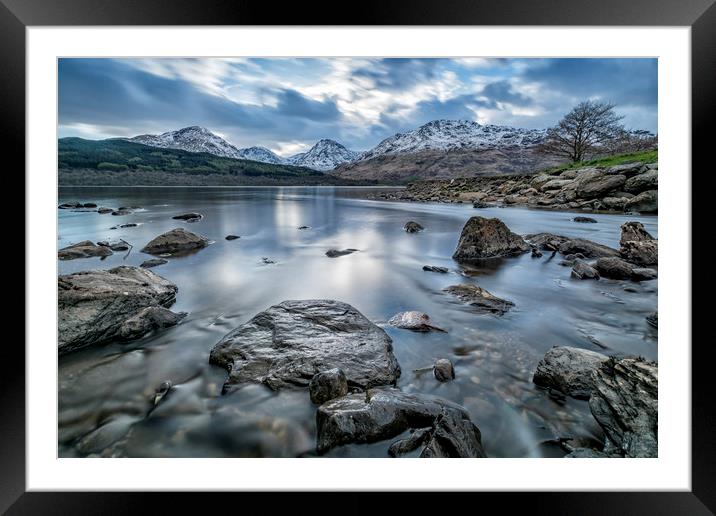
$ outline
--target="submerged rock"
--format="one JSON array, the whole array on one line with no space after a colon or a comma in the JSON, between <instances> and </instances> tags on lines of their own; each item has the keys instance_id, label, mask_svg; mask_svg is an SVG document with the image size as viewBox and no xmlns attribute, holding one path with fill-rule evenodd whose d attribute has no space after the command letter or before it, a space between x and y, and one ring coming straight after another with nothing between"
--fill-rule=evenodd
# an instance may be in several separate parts
<instances>
[{"instance_id":1,"label":"submerged rock","mask_svg":"<svg viewBox=\"0 0 716 516\"><path fill-rule=\"evenodd\" d=\"M142 252L155 255L172 254L178 254L203 248L209 245L209 240L202 236L193 233L182 228L176 228L160 235L149 242L142 250Z\"/></svg>"},{"instance_id":2,"label":"submerged rock","mask_svg":"<svg viewBox=\"0 0 716 516\"><path fill-rule=\"evenodd\" d=\"M124 216L133 213L133 210L128 208L120 208L110 213L114 216Z\"/></svg>"},{"instance_id":3,"label":"submerged rock","mask_svg":"<svg viewBox=\"0 0 716 516\"><path fill-rule=\"evenodd\" d=\"M312 378L309 384L309 388L310 398L313 403L319 405L336 398L344 396L348 393L348 385L346 376L342 369L338 368L328 370L318 373Z\"/></svg>"},{"instance_id":4,"label":"submerged rock","mask_svg":"<svg viewBox=\"0 0 716 516\"><path fill-rule=\"evenodd\" d=\"M149 268L161 265L168 263L168 260L160 258L156 258L158 259L150 259L143 262L140 266L140 267L145 268Z\"/></svg>"},{"instance_id":5,"label":"submerged rock","mask_svg":"<svg viewBox=\"0 0 716 516\"><path fill-rule=\"evenodd\" d=\"M188 222L195 222L200 220L204 217L201 213L190 212L182 214L171 217L176 220L182 220Z\"/></svg>"},{"instance_id":6,"label":"submerged rock","mask_svg":"<svg viewBox=\"0 0 716 516\"><path fill-rule=\"evenodd\" d=\"M121 324L117 333L118 337L125 340L137 339L154 330L167 328L177 324L188 314L184 312L175 313L168 309L160 306L152 306L142 309L134 315L126 320Z\"/></svg>"},{"instance_id":7,"label":"submerged rock","mask_svg":"<svg viewBox=\"0 0 716 516\"><path fill-rule=\"evenodd\" d=\"M84 204L77 202L70 202L66 203L63 203L58 206L58 209L71 209L82 208Z\"/></svg>"},{"instance_id":8,"label":"submerged rock","mask_svg":"<svg viewBox=\"0 0 716 516\"><path fill-rule=\"evenodd\" d=\"M168 307L174 302L178 288L173 283L150 271L136 267L121 266L108 270L94 270L58 276L58 352L63 353L94 344L103 343L120 338L123 325L147 307Z\"/></svg>"},{"instance_id":9,"label":"submerged rock","mask_svg":"<svg viewBox=\"0 0 716 516\"><path fill-rule=\"evenodd\" d=\"M487 312L502 315L512 307L514 303L495 296L486 290L474 284L461 284L447 287L442 290L455 296L462 301L467 303L481 312Z\"/></svg>"},{"instance_id":10,"label":"submerged rock","mask_svg":"<svg viewBox=\"0 0 716 516\"><path fill-rule=\"evenodd\" d=\"M573 218L574 223L575 222L582 223L595 223L599 222L595 219L590 217L580 216L578 216Z\"/></svg>"},{"instance_id":11,"label":"submerged rock","mask_svg":"<svg viewBox=\"0 0 716 516\"><path fill-rule=\"evenodd\" d=\"M301 230L310 229L310 226L304 225L302 225L297 228L297 229Z\"/></svg>"},{"instance_id":12,"label":"submerged rock","mask_svg":"<svg viewBox=\"0 0 716 516\"><path fill-rule=\"evenodd\" d=\"M229 241L235 240L240 238L240 236L236 235L228 235L224 238Z\"/></svg>"},{"instance_id":13,"label":"submerged rock","mask_svg":"<svg viewBox=\"0 0 716 516\"><path fill-rule=\"evenodd\" d=\"M653 312L653 313L646 316L646 320L649 325L655 328L658 328L658 312Z\"/></svg>"},{"instance_id":14,"label":"submerged rock","mask_svg":"<svg viewBox=\"0 0 716 516\"><path fill-rule=\"evenodd\" d=\"M114 211L112 208L105 207L101 207L97 209L97 212L100 214L105 214L110 213Z\"/></svg>"},{"instance_id":15,"label":"submerged rock","mask_svg":"<svg viewBox=\"0 0 716 516\"><path fill-rule=\"evenodd\" d=\"M320 406L317 411L317 452L323 453L336 446L352 443L371 443L394 437L410 429L430 428L430 435L417 446L424 445L420 457L485 457L479 429L473 424L466 410L457 404L432 396L417 394L406 394L394 388L369 389L366 393L351 394L331 401Z\"/></svg>"},{"instance_id":16,"label":"submerged rock","mask_svg":"<svg viewBox=\"0 0 716 516\"><path fill-rule=\"evenodd\" d=\"M349 248L341 250L331 249L326 252L325 255L332 258L338 257L350 254L354 252L359 251L357 249Z\"/></svg>"},{"instance_id":17,"label":"submerged rock","mask_svg":"<svg viewBox=\"0 0 716 516\"><path fill-rule=\"evenodd\" d=\"M515 255L530 251L530 246L520 236L514 233L500 220L496 218L487 218L476 216L470 218L463 228L456 250L453 255L453 259L462 262L478 261L484 259Z\"/></svg>"},{"instance_id":18,"label":"submerged rock","mask_svg":"<svg viewBox=\"0 0 716 516\"><path fill-rule=\"evenodd\" d=\"M619 360L612 359L602 364L593 376L594 387L589 402L591 412L604 431L610 447L614 447L628 457L658 457L658 367L656 363L640 359L626 358Z\"/></svg>"},{"instance_id":19,"label":"submerged rock","mask_svg":"<svg viewBox=\"0 0 716 516\"><path fill-rule=\"evenodd\" d=\"M424 230L424 227L418 223L413 221L408 221L404 226L404 230L409 233L413 233L418 232Z\"/></svg>"},{"instance_id":20,"label":"submerged rock","mask_svg":"<svg viewBox=\"0 0 716 516\"><path fill-rule=\"evenodd\" d=\"M427 332L433 330L444 332L446 330L433 326L431 323L430 317L425 313L417 311L409 311L405 312L401 312L393 316L388 322L392 326L398 328L421 332Z\"/></svg>"},{"instance_id":21,"label":"submerged rock","mask_svg":"<svg viewBox=\"0 0 716 516\"><path fill-rule=\"evenodd\" d=\"M63 248L58 251L58 260L68 260L91 257L105 257L113 254L112 250L108 247L97 245L93 241L86 240Z\"/></svg>"},{"instance_id":22,"label":"submerged rock","mask_svg":"<svg viewBox=\"0 0 716 516\"><path fill-rule=\"evenodd\" d=\"M442 273L448 273L449 269L446 267L433 266L427 265L422 266L422 270L431 272Z\"/></svg>"},{"instance_id":23,"label":"submerged rock","mask_svg":"<svg viewBox=\"0 0 716 516\"><path fill-rule=\"evenodd\" d=\"M578 258L574 260L572 269L571 276L578 279L600 279L599 271L584 261Z\"/></svg>"},{"instance_id":24,"label":"submerged rock","mask_svg":"<svg viewBox=\"0 0 716 516\"><path fill-rule=\"evenodd\" d=\"M454 367L451 361L447 359L438 359L434 364L433 368L433 372L436 379L441 382L447 382L455 379L455 374Z\"/></svg>"},{"instance_id":25,"label":"submerged rock","mask_svg":"<svg viewBox=\"0 0 716 516\"><path fill-rule=\"evenodd\" d=\"M563 346L555 346L548 351L540 361L533 376L533 381L536 385L556 389L565 394L578 399L589 399L594 385L592 374L603 363L609 359L606 355L585 349Z\"/></svg>"},{"instance_id":26,"label":"submerged rock","mask_svg":"<svg viewBox=\"0 0 716 516\"><path fill-rule=\"evenodd\" d=\"M210 352L210 363L223 367L229 371L229 376L224 385L224 392L248 382L262 383L275 390L290 387L306 387L314 376L323 370L342 368L350 385L363 388L394 383L400 375L400 368L393 352L392 341L386 332L368 320L351 305L334 300L298 300L282 302L267 309L225 336Z\"/></svg>"}]
</instances>

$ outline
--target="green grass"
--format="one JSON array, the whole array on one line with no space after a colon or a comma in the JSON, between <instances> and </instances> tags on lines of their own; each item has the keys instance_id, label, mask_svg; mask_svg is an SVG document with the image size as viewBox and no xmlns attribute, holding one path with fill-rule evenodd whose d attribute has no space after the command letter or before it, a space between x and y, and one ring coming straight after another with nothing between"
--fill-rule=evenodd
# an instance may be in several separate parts
<instances>
[{"instance_id":1,"label":"green grass","mask_svg":"<svg viewBox=\"0 0 716 516\"><path fill-rule=\"evenodd\" d=\"M600 167L604 168L621 164L637 162L650 163L654 163L658 162L658 150L650 150L648 151L616 155L580 162L571 163L547 169L544 172L549 174L577 168L590 167Z\"/></svg>"}]
</instances>

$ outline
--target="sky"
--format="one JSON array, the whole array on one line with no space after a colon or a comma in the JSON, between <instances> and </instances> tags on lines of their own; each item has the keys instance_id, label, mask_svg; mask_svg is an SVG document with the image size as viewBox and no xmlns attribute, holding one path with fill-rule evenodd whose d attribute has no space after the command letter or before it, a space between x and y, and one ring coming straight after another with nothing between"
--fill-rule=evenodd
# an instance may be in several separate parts
<instances>
[{"instance_id":1,"label":"sky","mask_svg":"<svg viewBox=\"0 0 716 516\"><path fill-rule=\"evenodd\" d=\"M393 133L409 131L434 119L464 119L481 123L540 129L552 126L577 103L587 99L612 102L627 129L644 129L657 133L657 59L626 58L519 58L150 58L111 59L107 58L61 58L58 63L59 137L76 136L92 139L154 134L194 125L205 127L238 147L263 146L283 156L305 151L321 138L331 138L356 151L368 150Z\"/></svg>"}]
</instances>

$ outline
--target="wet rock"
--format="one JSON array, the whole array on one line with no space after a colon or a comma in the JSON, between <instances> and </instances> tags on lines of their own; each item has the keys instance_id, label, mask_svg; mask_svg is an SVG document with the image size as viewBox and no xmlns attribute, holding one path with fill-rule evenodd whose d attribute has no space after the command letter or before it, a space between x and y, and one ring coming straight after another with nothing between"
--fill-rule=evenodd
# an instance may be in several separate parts
<instances>
[{"instance_id":1,"label":"wet rock","mask_svg":"<svg viewBox=\"0 0 716 516\"><path fill-rule=\"evenodd\" d=\"M643 266L656 265L658 264L658 240L650 240L648 241L627 241L622 244L620 250L620 255L626 260L634 264Z\"/></svg>"},{"instance_id":2,"label":"wet rock","mask_svg":"<svg viewBox=\"0 0 716 516\"><path fill-rule=\"evenodd\" d=\"M634 281L646 281L658 278L658 274L656 270L651 268L632 268L632 275L631 279Z\"/></svg>"},{"instance_id":3,"label":"wet rock","mask_svg":"<svg viewBox=\"0 0 716 516\"><path fill-rule=\"evenodd\" d=\"M331 249L326 252L325 255L331 258L333 258L347 255L352 253L358 251L357 249L349 248L341 250Z\"/></svg>"},{"instance_id":4,"label":"wet rock","mask_svg":"<svg viewBox=\"0 0 716 516\"><path fill-rule=\"evenodd\" d=\"M575 222L582 223L595 223L599 222L595 219L590 217L580 216L578 216L573 218L574 223Z\"/></svg>"},{"instance_id":5,"label":"wet rock","mask_svg":"<svg viewBox=\"0 0 716 516\"><path fill-rule=\"evenodd\" d=\"M125 251L130 248L130 244L123 240L105 240L99 241L97 243L98 246L106 247L114 251Z\"/></svg>"},{"instance_id":6,"label":"wet rock","mask_svg":"<svg viewBox=\"0 0 716 516\"><path fill-rule=\"evenodd\" d=\"M600 276L598 271L593 267L584 261L580 259L575 259L573 263L572 271L571 276L578 279L599 279Z\"/></svg>"},{"instance_id":7,"label":"wet rock","mask_svg":"<svg viewBox=\"0 0 716 516\"><path fill-rule=\"evenodd\" d=\"M152 331L167 328L177 324L188 314L184 312L175 313L168 309L160 306L150 306L140 310L134 315L123 322L120 326L117 333L117 338L125 340L130 340L139 338Z\"/></svg>"},{"instance_id":8,"label":"wet rock","mask_svg":"<svg viewBox=\"0 0 716 516\"><path fill-rule=\"evenodd\" d=\"M334 368L314 375L309 384L309 388L310 398L313 403L319 405L336 398L344 396L348 393L348 385L346 376L342 369L338 368Z\"/></svg>"},{"instance_id":9,"label":"wet rock","mask_svg":"<svg viewBox=\"0 0 716 516\"><path fill-rule=\"evenodd\" d=\"M192 212L182 214L171 217L176 220L182 220L188 222L197 222L203 218L203 214Z\"/></svg>"},{"instance_id":10,"label":"wet rock","mask_svg":"<svg viewBox=\"0 0 716 516\"><path fill-rule=\"evenodd\" d=\"M559 252L565 255L572 254L581 254L589 258L609 256L619 256L619 251L610 247L584 239L570 239L559 245Z\"/></svg>"},{"instance_id":11,"label":"wet rock","mask_svg":"<svg viewBox=\"0 0 716 516\"><path fill-rule=\"evenodd\" d=\"M120 208L110 213L114 216L124 216L133 213L133 210L132 210L128 208Z\"/></svg>"},{"instance_id":12,"label":"wet rock","mask_svg":"<svg viewBox=\"0 0 716 516\"><path fill-rule=\"evenodd\" d=\"M615 448L628 457L658 457L658 367L656 363L640 359L626 358L619 360L612 359L602 364L593 376L594 385L589 402L591 412L604 431L610 446Z\"/></svg>"},{"instance_id":13,"label":"wet rock","mask_svg":"<svg viewBox=\"0 0 716 516\"><path fill-rule=\"evenodd\" d=\"M473 202L473 208L479 209L483 209L488 208L492 205L484 201L480 200L477 200Z\"/></svg>"},{"instance_id":14,"label":"wet rock","mask_svg":"<svg viewBox=\"0 0 716 516\"><path fill-rule=\"evenodd\" d=\"M647 190L628 200L624 207L625 211L644 213L658 213L658 190Z\"/></svg>"},{"instance_id":15,"label":"wet rock","mask_svg":"<svg viewBox=\"0 0 716 516\"><path fill-rule=\"evenodd\" d=\"M297 229L301 230L310 229L310 226L304 225L300 226Z\"/></svg>"},{"instance_id":16,"label":"wet rock","mask_svg":"<svg viewBox=\"0 0 716 516\"><path fill-rule=\"evenodd\" d=\"M640 172L645 169L643 162L636 161L631 163L626 163L609 167L606 172L610 174L619 174L624 175L627 177L632 177Z\"/></svg>"},{"instance_id":17,"label":"wet rock","mask_svg":"<svg viewBox=\"0 0 716 516\"><path fill-rule=\"evenodd\" d=\"M592 374L600 365L609 359L606 355L585 349L563 346L555 346L548 351L540 361L533 376L533 382L539 386L556 389L565 394L578 399L589 399L594 385Z\"/></svg>"},{"instance_id":18,"label":"wet rock","mask_svg":"<svg viewBox=\"0 0 716 516\"><path fill-rule=\"evenodd\" d=\"M653 236L646 230L641 222L633 221L629 221L621 225L620 245L624 245L625 243L634 241L637 242L643 242L655 240Z\"/></svg>"},{"instance_id":19,"label":"wet rock","mask_svg":"<svg viewBox=\"0 0 716 516\"><path fill-rule=\"evenodd\" d=\"M531 256L534 258L538 258L543 256L543 254L537 247L533 247L531 251Z\"/></svg>"},{"instance_id":20,"label":"wet rock","mask_svg":"<svg viewBox=\"0 0 716 516\"><path fill-rule=\"evenodd\" d=\"M404 226L404 230L409 233L413 233L418 232L424 230L424 227L418 223L413 221L408 221Z\"/></svg>"},{"instance_id":21,"label":"wet rock","mask_svg":"<svg viewBox=\"0 0 716 516\"><path fill-rule=\"evenodd\" d=\"M599 451L589 448L576 448L568 453L564 458L607 458L612 457L603 452Z\"/></svg>"},{"instance_id":22,"label":"wet rock","mask_svg":"<svg viewBox=\"0 0 716 516\"><path fill-rule=\"evenodd\" d=\"M404 393L396 389L383 388L369 390L365 393L350 394L321 405L317 411L317 452L323 453L336 446L352 443L370 443L392 438L412 428L417 429L431 428L430 436L425 439L421 457L485 457L479 429L472 423L467 412L463 407L443 399L426 395Z\"/></svg>"},{"instance_id":23,"label":"wet rock","mask_svg":"<svg viewBox=\"0 0 716 516\"><path fill-rule=\"evenodd\" d=\"M538 233L536 234L531 234L525 235L525 240L539 249L551 251L557 251L561 245L570 240L569 238L562 236L549 233Z\"/></svg>"},{"instance_id":24,"label":"wet rock","mask_svg":"<svg viewBox=\"0 0 716 516\"><path fill-rule=\"evenodd\" d=\"M400 368L393 352L392 341L385 331L372 323L351 305L334 300L299 300L282 302L267 309L225 336L210 352L210 363L223 367L229 371L229 376L224 385L224 392L248 382L262 383L275 390L290 387L306 387L316 373L337 367L344 371L349 385L363 388L391 384L400 376Z\"/></svg>"},{"instance_id":25,"label":"wet rock","mask_svg":"<svg viewBox=\"0 0 716 516\"><path fill-rule=\"evenodd\" d=\"M161 383L159 387L156 389L153 397L152 402L154 406L158 405L167 395L172 388L172 381L166 381Z\"/></svg>"},{"instance_id":26,"label":"wet rock","mask_svg":"<svg viewBox=\"0 0 716 516\"><path fill-rule=\"evenodd\" d=\"M433 369L433 373L436 379L441 382L447 382L455 379L455 374L454 367L451 361L447 359L438 359L434 364Z\"/></svg>"},{"instance_id":27,"label":"wet rock","mask_svg":"<svg viewBox=\"0 0 716 516\"><path fill-rule=\"evenodd\" d=\"M595 265L595 267L602 277L613 279L631 279L634 266L622 259L617 257L607 257L598 259Z\"/></svg>"},{"instance_id":28,"label":"wet rock","mask_svg":"<svg viewBox=\"0 0 716 516\"><path fill-rule=\"evenodd\" d=\"M262 257L261 259L262 263L267 265L270 264L275 264L276 262L267 257Z\"/></svg>"},{"instance_id":29,"label":"wet rock","mask_svg":"<svg viewBox=\"0 0 716 516\"><path fill-rule=\"evenodd\" d=\"M168 263L168 260L159 258L155 259L150 259L143 262L140 266L140 267L145 268L150 268L154 267Z\"/></svg>"},{"instance_id":30,"label":"wet rock","mask_svg":"<svg viewBox=\"0 0 716 516\"><path fill-rule=\"evenodd\" d=\"M112 208L105 207L101 207L96 211L100 214L105 214L110 213L114 211Z\"/></svg>"},{"instance_id":31,"label":"wet rock","mask_svg":"<svg viewBox=\"0 0 716 516\"><path fill-rule=\"evenodd\" d=\"M58 260L68 260L91 257L105 257L113 254L112 250L108 247L96 245L94 242L87 240L63 248L58 251Z\"/></svg>"},{"instance_id":32,"label":"wet rock","mask_svg":"<svg viewBox=\"0 0 716 516\"><path fill-rule=\"evenodd\" d=\"M82 204L82 207L85 208L97 208L97 204L95 203L93 203L89 202L91 203L86 203Z\"/></svg>"},{"instance_id":33,"label":"wet rock","mask_svg":"<svg viewBox=\"0 0 716 516\"><path fill-rule=\"evenodd\" d=\"M477 309L480 312L487 312L502 315L512 307L514 303L495 296L486 290L474 284L461 284L447 287L442 290L455 296L462 301Z\"/></svg>"},{"instance_id":34,"label":"wet rock","mask_svg":"<svg viewBox=\"0 0 716 516\"><path fill-rule=\"evenodd\" d=\"M423 265L422 270L430 272L443 273L448 273L449 269L446 267L433 266L427 265Z\"/></svg>"},{"instance_id":35,"label":"wet rock","mask_svg":"<svg viewBox=\"0 0 716 516\"><path fill-rule=\"evenodd\" d=\"M655 328L658 328L658 312L655 311L647 316L646 315L646 320L649 325Z\"/></svg>"},{"instance_id":36,"label":"wet rock","mask_svg":"<svg viewBox=\"0 0 716 516\"><path fill-rule=\"evenodd\" d=\"M94 270L58 276L58 352L63 353L90 345L118 339L123 323L148 307L169 307L175 300L177 288L173 283L150 271L136 267L121 266L108 270Z\"/></svg>"},{"instance_id":37,"label":"wet rock","mask_svg":"<svg viewBox=\"0 0 716 516\"><path fill-rule=\"evenodd\" d=\"M649 190L658 190L658 170L653 169L632 177L625 182L623 189L627 192L634 194Z\"/></svg>"},{"instance_id":38,"label":"wet rock","mask_svg":"<svg viewBox=\"0 0 716 516\"><path fill-rule=\"evenodd\" d=\"M207 238L188 231L182 228L176 228L160 235L149 242L142 250L142 252L155 255L170 254L178 254L203 248L210 244Z\"/></svg>"},{"instance_id":39,"label":"wet rock","mask_svg":"<svg viewBox=\"0 0 716 516\"><path fill-rule=\"evenodd\" d=\"M229 241L235 240L240 238L240 236L236 235L228 235L224 238Z\"/></svg>"},{"instance_id":40,"label":"wet rock","mask_svg":"<svg viewBox=\"0 0 716 516\"><path fill-rule=\"evenodd\" d=\"M127 224L122 224L117 227L121 228L127 228L136 227L139 225L136 223L125 223Z\"/></svg>"},{"instance_id":41,"label":"wet rock","mask_svg":"<svg viewBox=\"0 0 716 516\"><path fill-rule=\"evenodd\" d=\"M487 218L476 216L470 218L463 228L453 259L462 262L472 262L484 259L514 255L529 251L530 247L520 236L514 233L500 220L496 218Z\"/></svg>"},{"instance_id":42,"label":"wet rock","mask_svg":"<svg viewBox=\"0 0 716 516\"><path fill-rule=\"evenodd\" d=\"M58 209L72 209L81 208L83 207L82 203L76 202L70 202L68 203L63 203L58 206Z\"/></svg>"},{"instance_id":43,"label":"wet rock","mask_svg":"<svg viewBox=\"0 0 716 516\"><path fill-rule=\"evenodd\" d=\"M421 428L413 431L407 438L398 440L391 444L388 450L388 455L392 457L401 457L417 449L431 437L432 428Z\"/></svg>"},{"instance_id":44,"label":"wet rock","mask_svg":"<svg viewBox=\"0 0 716 516\"><path fill-rule=\"evenodd\" d=\"M393 316L388 322L393 327L422 332L427 332L432 330L443 331L446 331L432 325L430 318L427 314L417 311L409 311L399 313Z\"/></svg>"}]
</instances>

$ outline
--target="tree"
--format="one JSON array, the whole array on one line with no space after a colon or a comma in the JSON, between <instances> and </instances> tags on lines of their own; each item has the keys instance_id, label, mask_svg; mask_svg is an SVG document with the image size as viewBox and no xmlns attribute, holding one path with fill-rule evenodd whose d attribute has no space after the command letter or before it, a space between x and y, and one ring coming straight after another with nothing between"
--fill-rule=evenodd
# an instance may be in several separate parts
<instances>
[{"instance_id":1,"label":"tree","mask_svg":"<svg viewBox=\"0 0 716 516\"><path fill-rule=\"evenodd\" d=\"M587 155L593 153L624 134L624 129L620 122L624 118L614 113L614 104L591 101L583 101L576 106L554 127L548 129L546 137L539 149L545 153L569 158L573 162L583 161Z\"/></svg>"}]
</instances>

